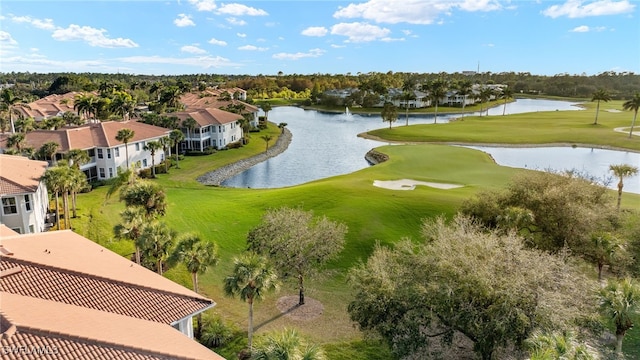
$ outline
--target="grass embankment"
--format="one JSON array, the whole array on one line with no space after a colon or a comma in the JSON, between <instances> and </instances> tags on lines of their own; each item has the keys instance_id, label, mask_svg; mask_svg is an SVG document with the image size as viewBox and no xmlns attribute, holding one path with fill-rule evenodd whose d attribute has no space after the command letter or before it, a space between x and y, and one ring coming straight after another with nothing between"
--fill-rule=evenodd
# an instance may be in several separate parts
<instances>
[{"instance_id":1,"label":"grass embankment","mask_svg":"<svg viewBox=\"0 0 640 360\"><path fill-rule=\"evenodd\" d=\"M425 124L410 126L398 126L370 131L369 135L391 141L445 143L501 144L518 145L546 145L551 144L580 145L590 145L609 148L627 149L640 152L640 142L637 135L629 139L628 132L633 116L632 112L610 112L621 109L623 103L619 102L601 103L597 126L593 124L595 118L594 103L583 104L590 109L582 111L559 111L527 113L504 116L469 116L460 118L447 124ZM622 127L626 128L626 132L617 132L613 129Z\"/></svg>"},{"instance_id":2,"label":"grass embankment","mask_svg":"<svg viewBox=\"0 0 640 360\"><path fill-rule=\"evenodd\" d=\"M201 157L189 157L180 162L180 169L171 169L170 173L160 175L156 181L166 188L169 209L164 220L180 233L195 231L219 245L220 263L199 278L201 291L217 302L216 312L245 330L247 322L247 305L239 300L222 296L222 280L231 271L233 257L245 251L247 231L258 224L266 209L283 206L297 206L345 223L349 228L346 246L339 259L330 264L321 277L307 283L307 295L324 303L324 314L318 318L304 322L292 320L280 314L275 305L278 297L297 293L291 286L286 286L277 294L272 294L256 305L254 322L258 335L270 330L293 326L313 341L327 345L331 359L388 359L390 355L384 346L362 342L362 336L349 320L346 308L353 295L345 279L347 270L359 261L367 258L376 243L391 244L404 237L420 239L420 223L424 218L454 214L461 203L480 189L503 187L518 171L530 171L497 166L485 153L465 148L429 144L398 146L385 146L378 149L391 157L387 162L349 174L316 181L293 187L277 189L235 189L204 186L195 181L196 176L239 159L264 151L264 143L256 135L248 146ZM105 188L79 196L79 219L74 219L74 227L77 232L123 255L133 253L133 247L130 243L113 241L112 228L119 220L119 213L124 206L115 199L104 200ZM420 186L412 191L396 191L373 187L373 180L394 180L403 178L465 185L458 189L443 190ZM190 288L190 276L182 266L169 271L166 276ZM628 207L640 207L640 196L626 193L622 203ZM600 133L609 132L606 128L598 126ZM277 135L278 129L273 127L268 130ZM465 120L462 124L474 124Z\"/></svg>"}]
</instances>

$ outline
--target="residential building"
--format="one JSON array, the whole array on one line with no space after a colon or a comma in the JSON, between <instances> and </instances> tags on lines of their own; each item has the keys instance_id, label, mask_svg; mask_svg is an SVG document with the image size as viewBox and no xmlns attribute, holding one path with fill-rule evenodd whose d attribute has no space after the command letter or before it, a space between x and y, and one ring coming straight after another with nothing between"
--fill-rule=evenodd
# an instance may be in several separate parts
<instances>
[{"instance_id":1,"label":"residential building","mask_svg":"<svg viewBox=\"0 0 640 360\"><path fill-rule=\"evenodd\" d=\"M66 112L78 113L74 107L74 98L81 93L75 92L71 92L63 94L55 94L44 97L28 104L29 108L23 107L17 107L16 110L20 112L22 117L29 117L33 118L38 122L53 117L61 117Z\"/></svg>"},{"instance_id":2,"label":"residential building","mask_svg":"<svg viewBox=\"0 0 640 360\"><path fill-rule=\"evenodd\" d=\"M242 115L229 112L212 107L208 108L172 113L172 115L178 118L185 134L185 139L182 145L184 149L202 151L210 147L221 149L226 147L230 144L236 142L241 141L243 137L243 131L239 121L243 119ZM195 120L195 127L192 129L187 128L183 123L190 118Z\"/></svg>"},{"instance_id":3,"label":"residential building","mask_svg":"<svg viewBox=\"0 0 640 360\"><path fill-rule=\"evenodd\" d=\"M2 206L0 217L0 223L20 234L43 232L47 230L48 196L46 185L42 179L48 165L47 161L39 161L31 160L26 157L0 154L0 195Z\"/></svg>"},{"instance_id":4,"label":"residential building","mask_svg":"<svg viewBox=\"0 0 640 360\"><path fill-rule=\"evenodd\" d=\"M138 169L150 168L153 163L159 164L171 153L169 148L166 155L162 150L156 151L153 160L150 152L144 149L146 143L168 136L170 130L164 128L133 121L116 122L110 121L83 125L76 127L68 127L55 130L37 130L26 133L25 146L31 147L37 150L44 144L48 142L55 142L59 144L58 150L58 158L60 158L71 149L79 149L87 151L90 159L88 163L81 166L81 170L86 174L89 181L103 180L115 177L119 168L127 168L127 151L129 166L134 166ZM134 131L134 136L126 145L115 139L118 131L125 128ZM5 150L7 134L3 137L0 136L0 149Z\"/></svg>"},{"instance_id":5,"label":"residential building","mask_svg":"<svg viewBox=\"0 0 640 360\"><path fill-rule=\"evenodd\" d=\"M97 358L116 359L224 359L193 340L193 317L213 307L215 302L132 262L121 256L69 230L24 235L10 234L10 230L2 228L0 244L0 296L2 303L0 310L0 344L4 358L35 358L26 355L40 355L44 358L79 359Z\"/></svg>"},{"instance_id":6,"label":"residential building","mask_svg":"<svg viewBox=\"0 0 640 360\"><path fill-rule=\"evenodd\" d=\"M198 109L215 108L223 110L228 110L232 108L238 110L240 114L248 118L251 126L257 127L259 120L259 108L253 105L246 103L246 91L238 88L230 89L210 89L200 92L195 92L187 93L182 95L180 101L184 106L186 111L192 111ZM225 94L230 95L230 98L225 97Z\"/></svg>"}]
</instances>

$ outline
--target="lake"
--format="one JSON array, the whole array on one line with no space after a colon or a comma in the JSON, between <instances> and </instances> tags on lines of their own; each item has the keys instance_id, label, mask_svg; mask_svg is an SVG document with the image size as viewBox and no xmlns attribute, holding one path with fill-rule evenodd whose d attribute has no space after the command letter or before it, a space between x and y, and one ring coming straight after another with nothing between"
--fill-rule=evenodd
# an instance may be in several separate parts
<instances>
[{"instance_id":1,"label":"lake","mask_svg":"<svg viewBox=\"0 0 640 360\"><path fill-rule=\"evenodd\" d=\"M379 115L364 115L340 113L327 113L293 107L277 107L269 112L269 121L276 123L284 122L293 135L291 144L285 152L225 181L221 185L230 187L273 188L292 186L323 178L350 173L370 166L363 156L371 149L387 143L356 137L360 133L388 126ZM558 148L483 148L482 150L491 154L499 165L544 170L549 169L560 170L575 169L587 172L599 178L609 177L608 166L612 164L626 163L640 165L640 154L637 153L578 148L563 148L560 157ZM536 99L519 99L506 105L506 114L541 111L570 111L581 110L575 102ZM431 124L434 120L432 115L409 116L409 124ZM640 193L640 178L630 178L625 181L625 191ZM439 114L437 121L443 123L460 116L460 114ZM503 115L503 105L488 110L489 115ZM393 126L405 126L405 118L403 112L399 110L399 119ZM553 164L546 164L550 159L554 159ZM254 137L251 141L260 141Z\"/></svg>"}]
</instances>

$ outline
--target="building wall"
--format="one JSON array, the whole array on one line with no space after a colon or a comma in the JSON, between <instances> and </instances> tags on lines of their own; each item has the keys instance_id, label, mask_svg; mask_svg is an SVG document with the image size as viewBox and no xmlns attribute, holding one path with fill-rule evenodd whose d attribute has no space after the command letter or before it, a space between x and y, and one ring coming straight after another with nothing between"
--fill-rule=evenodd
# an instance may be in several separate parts
<instances>
[{"instance_id":1,"label":"building wall","mask_svg":"<svg viewBox=\"0 0 640 360\"><path fill-rule=\"evenodd\" d=\"M48 197L46 187L42 181L35 193L7 194L2 196L2 208L0 211L0 222L15 231L23 234L30 233L38 233L46 230L46 216L48 209ZM12 213L14 209L16 213Z\"/></svg>"}]
</instances>

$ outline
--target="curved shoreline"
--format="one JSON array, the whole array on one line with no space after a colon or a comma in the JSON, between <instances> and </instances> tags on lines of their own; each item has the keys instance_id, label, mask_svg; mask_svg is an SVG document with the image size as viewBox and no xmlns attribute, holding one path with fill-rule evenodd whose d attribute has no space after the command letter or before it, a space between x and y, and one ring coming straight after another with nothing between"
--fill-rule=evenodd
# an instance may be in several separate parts
<instances>
[{"instance_id":1,"label":"curved shoreline","mask_svg":"<svg viewBox=\"0 0 640 360\"><path fill-rule=\"evenodd\" d=\"M221 186L222 182L248 169L257 164L267 160L280 154L286 150L291 142L292 136L291 132L287 128L283 128L283 131L274 145L270 147L267 151L253 156L227 165L198 177L197 181L205 185L214 186Z\"/></svg>"},{"instance_id":2,"label":"curved shoreline","mask_svg":"<svg viewBox=\"0 0 640 360\"><path fill-rule=\"evenodd\" d=\"M588 144L576 143L554 143L532 144L518 144L496 143L483 143L461 142L417 142L389 140L374 136L366 132L364 132L357 135L358 137L390 144L398 144L417 145L421 144L444 145L491 147L518 148L528 148L551 147L575 147L590 148L606 150L625 151L627 152L640 153L639 150L618 147L607 145Z\"/></svg>"}]
</instances>

